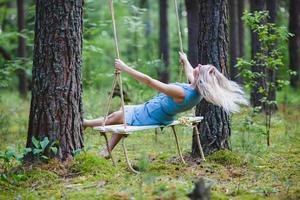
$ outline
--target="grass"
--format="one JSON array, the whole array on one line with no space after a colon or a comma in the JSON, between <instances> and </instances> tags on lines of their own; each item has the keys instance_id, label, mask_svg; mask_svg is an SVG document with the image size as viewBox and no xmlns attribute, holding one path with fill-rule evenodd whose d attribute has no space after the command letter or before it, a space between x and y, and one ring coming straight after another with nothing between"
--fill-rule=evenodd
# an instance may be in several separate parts
<instances>
[{"instance_id":1,"label":"grass","mask_svg":"<svg viewBox=\"0 0 300 200\"><path fill-rule=\"evenodd\" d=\"M18 162L12 161L7 180L0 180L0 199L122 199L189 199L186 195L193 190L193 182L203 176L207 182L212 183L212 199L239 199L243 200L266 199L300 199L300 131L299 96L292 92L288 97L284 91L278 95L281 102L279 110L273 118L273 125L271 131L271 147L266 147L266 139L262 132L263 116L259 115L251 118L249 109L245 109L239 114L233 115L232 122L233 129L231 140L232 151L223 151L217 152L207 157L207 161L197 165L189 165L185 166L179 163L174 139L169 129L165 131L156 138L152 131L147 131L135 134L126 139L130 158L143 172L137 176L128 172L120 144L114 152L114 156L117 161L117 167L113 167L111 161L103 159L97 155L99 151L104 145L104 139L92 130L87 130L85 134L85 141L86 149L76 156L74 160L69 160L62 164L53 159L46 164L39 163L22 165ZM14 93L6 92L1 94L0 117L0 150L11 148L19 151L25 146L29 105L29 100L22 100ZM87 91L84 97L86 116L90 118L102 115L106 111L99 108L105 108L105 100L100 101L94 96L100 96L94 91ZM189 155L191 147L191 128L178 128L179 138L184 155ZM114 110L118 107L118 100L114 100L113 105ZM0 161L0 172L3 173L3 165Z\"/></svg>"}]
</instances>

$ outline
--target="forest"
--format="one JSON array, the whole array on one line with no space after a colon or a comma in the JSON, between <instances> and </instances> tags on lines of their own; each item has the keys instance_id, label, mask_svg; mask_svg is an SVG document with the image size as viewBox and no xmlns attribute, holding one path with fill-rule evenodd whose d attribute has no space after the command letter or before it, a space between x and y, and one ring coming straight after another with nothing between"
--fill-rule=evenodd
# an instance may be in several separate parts
<instances>
[{"instance_id":1,"label":"forest","mask_svg":"<svg viewBox=\"0 0 300 200\"><path fill-rule=\"evenodd\" d=\"M97 0L0 0L0 199L101 199L131 200L135 199L222 200L297 200L300 196L300 0Z\"/></svg>"}]
</instances>

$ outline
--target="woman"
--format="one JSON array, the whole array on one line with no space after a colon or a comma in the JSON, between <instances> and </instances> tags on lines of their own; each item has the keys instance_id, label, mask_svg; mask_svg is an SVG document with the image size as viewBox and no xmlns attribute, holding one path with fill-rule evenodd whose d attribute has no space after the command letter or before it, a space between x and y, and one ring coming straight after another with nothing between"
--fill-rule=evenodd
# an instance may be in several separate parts
<instances>
[{"instance_id":1,"label":"woman","mask_svg":"<svg viewBox=\"0 0 300 200\"><path fill-rule=\"evenodd\" d=\"M130 107L125 107L125 116L127 125L139 126L144 125L163 124L165 125L173 122L176 114L190 109L199 103L202 98L216 105L221 107L228 113L237 112L239 109L239 104L243 104L247 105L248 103L241 88L234 82L229 80L212 65L199 65L193 69L189 62L185 53L179 53L181 62L183 63L185 72L190 83L190 84L179 83L167 84L161 82L131 68L119 59L114 60L116 69L127 73L138 81L160 92L160 94L141 105ZM123 124L123 116L122 111L116 111L109 115L106 122L106 125L119 124ZM84 128L88 127L101 126L104 122L104 118L97 118L99 119L88 120L84 120L83 124ZM123 136L119 134L114 134L109 142L110 152ZM107 157L109 156L107 149L104 149L101 153L102 156Z\"/></svg>"}]
</instances>

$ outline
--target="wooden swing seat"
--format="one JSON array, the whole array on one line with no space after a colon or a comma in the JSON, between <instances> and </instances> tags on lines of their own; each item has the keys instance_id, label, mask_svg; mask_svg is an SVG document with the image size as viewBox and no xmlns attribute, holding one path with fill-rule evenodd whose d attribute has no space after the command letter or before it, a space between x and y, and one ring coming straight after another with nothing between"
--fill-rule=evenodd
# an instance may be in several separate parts
<instances>
[{"instance_id":1,"label":"wooden swing seat","mask_svg":"<svg viewBox=\"0 0 300 200\"><path fill-rule=\"evenodd\" d=\"M199 116L195 117L187 117L177 120L176 120L172 123L168 125L159 125L137 126L128 126L124 127L124 124L109 125L103 126L94 127L93 129L99 131L101 135L105 137L106 145L107 150L108 148L109 156L115 166L116 164L112 156L111 150L110 152L109 149L108 141L107 137L107 133L118 134L122 134L128 136L132 134L133 132L146 130L153 129L168 127L171 127L172 131L174 135L178 152L181 160L183 164L185 164L184 157L183 159L182 153L179 146L179 143L175 128L176 125L192 125L195 129L196 131L197 143L202 159L205 160L204 156L200 142L200 138L199 136L200 134L197 125L199 123L203 120L203 116ZM129 168L131 172L136 173L140 173L134 169L131 164L128 157L127 149L125 143L125 138L127 137L123 137L122 140L122 145L125 156L126 161Z\"/></svg>"},{"instance_id":2,"label":"wooden swing seat","mask_svg":"<svg viewBox=\"0 0 300 200\"><path fill-rule=\"evenodd\" d=\"M168 125L156 125L138 126L126 126L126 129L123 124L110 125L94 127L94 130L100 131L102 133L108 133L123 134L127 134L129 135L133 133L133 132L146 130L151 129L167 127L178 125L186 125L179 120L175 120L174 122ZM203 117L199 116L200 117L189 117L185 118L188 122L188 124L194 124L199 123L202 121Z\"/></svg>"}]
</instances>

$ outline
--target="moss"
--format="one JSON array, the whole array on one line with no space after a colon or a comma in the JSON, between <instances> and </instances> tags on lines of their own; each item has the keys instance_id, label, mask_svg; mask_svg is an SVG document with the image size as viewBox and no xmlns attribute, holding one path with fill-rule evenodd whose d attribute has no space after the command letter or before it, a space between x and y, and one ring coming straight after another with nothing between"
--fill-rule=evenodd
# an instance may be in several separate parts
<instances>
[{"instance_id":1,"label":"moss","mask_svg":"<svg viewBox=\"0 0 300 200\"><path fill-rule=\"evenodd\" d=\"M220 151L214 152L213 154L208 156L207 159L211 161L213 161L219 164L224 165L229 165L236 166L238 167L243 165L246 164L244 160L245 160L242 156L232 151L226 150L222 150Z\"/></svg>"},{"instance_id":2,"label":"moss","mask_svg":"<svg viewBox=\"0 0 300 200\"><path fill-rule=\"evenodd\" d=\"M27 171L24 172L22 179L19 183L20 185L28 187L36 186L40 188L48 187L55 183L56 183L60 180L59 179L58 175L53 172L45 170L43 170L39 168L34 168L34 169Z\"/></svg>"},{"instance_id":3,"label":"moss","mask_svg":"<svg viewBox=\"0 0 300 200\"><path fill-rule=\"evenodd\" d=\"M264 198L263 197L252 194L243 194L238 196L234 199L239 200L263 200Z\"/></svg>"},{"instance_id":4,"label":"moss","mask_svg":"<svg viewBox=\"0 0 300 200\"><path fill-rule=\"evenodd\" d=\"M75 157L75 162L73 166L71 168L72 171L77 172L80 174L91 175L101 175L105 177L109 177L113 174L117 173L117 169L113 166L111 161L100 157L100 156L95 153L91 152L85 152Z\"/></svg>"},{"instance_id":5,"label":"moss","mask_svg":"<svg viewBox=\"0 0 300 200\"><path fill-rule=\"evenodd\" d=\"M211 195L211 199L216 200L229 200L229 198L224 194L220 192L214 191L213 191Z\"/></svg>"}]
</instances>

